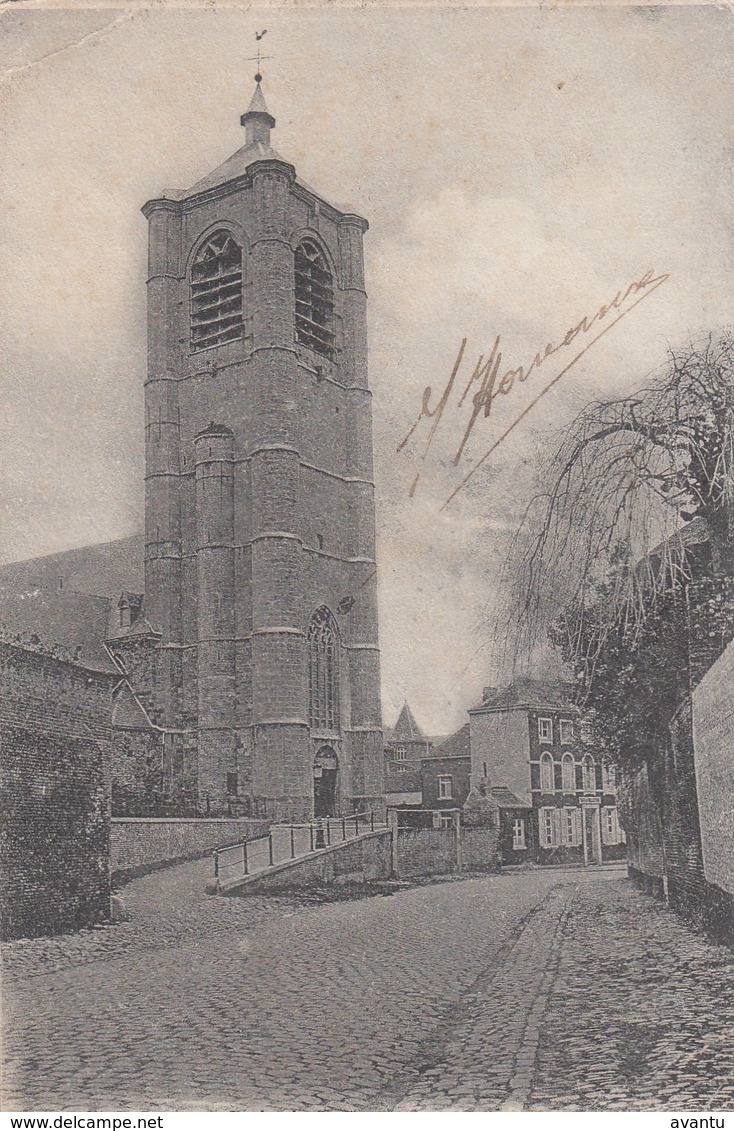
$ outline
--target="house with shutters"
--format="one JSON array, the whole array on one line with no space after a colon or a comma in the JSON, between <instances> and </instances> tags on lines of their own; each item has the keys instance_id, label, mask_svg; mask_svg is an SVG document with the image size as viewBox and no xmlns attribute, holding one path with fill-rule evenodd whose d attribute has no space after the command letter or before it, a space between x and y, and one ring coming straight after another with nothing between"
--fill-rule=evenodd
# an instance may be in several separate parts
<instances>
[{"instance_id":1,"label":"house with shutters","mask_svg":"<svg viewBox=\"0 0 734 1131\"><path fill-rule=\"evenodd\" d=\"M593 864L626 857L625 838L618 819L616 770L611 761L588 750L583 743L581 713L572 698L572 689L563 683L520 678L503 688L485 687L482 702L469 710L472 789L484 794L502 788L529 807L513 812L513 857L517 859L525 852L543 864L572 863Z\"/></svg>"}]
</instances>

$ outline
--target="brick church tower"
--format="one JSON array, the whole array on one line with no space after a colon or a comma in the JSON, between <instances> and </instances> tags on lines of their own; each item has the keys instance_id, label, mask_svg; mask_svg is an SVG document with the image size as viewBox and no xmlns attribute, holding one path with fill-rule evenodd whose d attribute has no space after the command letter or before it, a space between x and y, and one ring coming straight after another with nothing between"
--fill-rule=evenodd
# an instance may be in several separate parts
<instances>
[{"instance_id":1,"label":"brick church tower","mask_svg":"<svg viewBox=\"0 0 734 1131\"><path fill-rule=\"evenodd\" d=\"M250 107L242 117L246 143L220 167L183 193L149 201L142 209L149 223L148 372L146 387L146 474L145 621L150 629L151 716L168 739L169 775L202 812L251 811L282 820L384 805L370 392L367 377L366 312L362 242L368 223L358 215L339 211L298 180L295 169L270 147L273 125L258 81Z\"/></svg>"}]
</instances>

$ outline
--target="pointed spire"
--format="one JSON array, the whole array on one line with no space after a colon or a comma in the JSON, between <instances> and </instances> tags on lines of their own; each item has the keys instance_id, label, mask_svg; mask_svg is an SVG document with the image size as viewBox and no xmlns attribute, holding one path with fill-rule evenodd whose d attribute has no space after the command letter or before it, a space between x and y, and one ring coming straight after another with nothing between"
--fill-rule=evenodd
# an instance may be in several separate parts
<instances>
[{"instance_id":1,"label":"pointed spire","mask_svg":"<svg viewBox=\"0 0 734 1131\"><path fill-rule=\"evenodd\" d=\"M424 740L425 737L417 723L409 706L406 700L404 703L395 726L392 737L392 741L409 741Z\"/></svg>"},{"instance_id":2,"label":"pointed spire","mask_svg":"<svg viewBox=\"0 0 734 1131\"><path fill-rule=\"evenodd\" d=\"M259 142L267 146L270 144L270 131L275 127L275 120L269 112L264 97L261 86L262 77L259 73L255 75L256 87L248 109L241 117L240 121L246 132L246 144L250 145Z\"/></svg>"}]
</instances>

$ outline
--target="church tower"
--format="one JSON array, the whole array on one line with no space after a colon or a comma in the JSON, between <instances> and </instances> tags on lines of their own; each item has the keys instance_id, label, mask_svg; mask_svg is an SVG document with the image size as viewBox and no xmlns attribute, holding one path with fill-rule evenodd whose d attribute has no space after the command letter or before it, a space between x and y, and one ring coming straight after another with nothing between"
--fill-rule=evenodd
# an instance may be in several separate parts
<instances>
[{"instance_id":1,"label":"church tower","mask_svg":"<svg viewBox=\"0 0 734 1131\"><path fill-rule=\"evenodd\" d=\"M368 223L358 215L337 210L299 180L295 169L270 146L275 121L266 107L259 74L250 107L241 119L246 143L226 162L187 191L149 201L142 209L149 223L148 372L146 387L146 490L145 619L155 634L153 713L172 749L170 771L201 812L252 812L283 820L384 805L370 392L367 377L366 311L362 242Z\"/></svg>"}]
</instances>

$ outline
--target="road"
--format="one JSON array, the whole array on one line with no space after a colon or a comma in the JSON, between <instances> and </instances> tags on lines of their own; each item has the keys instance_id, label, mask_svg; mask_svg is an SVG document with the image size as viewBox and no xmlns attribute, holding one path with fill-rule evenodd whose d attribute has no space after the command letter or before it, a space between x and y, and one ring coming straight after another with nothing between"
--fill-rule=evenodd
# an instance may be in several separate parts
<instances>
[{"instance_id":1,"label":"road","mask_svg":"<svg viewBox=\"0 0 734 1131\"><path fill-rule=\"evenodd\" d=\"M634 889L621 870L536 870L411 887L390 895L320 904L311 897L221 897L203 895L207 864L195 863L136 880L124 890L131 922L69 937L4 945L5 1109L18 1110L572 1110L725 1110L734 1104L734 953L697 936L667 909Z\"/></svg>"}]
</instances>

